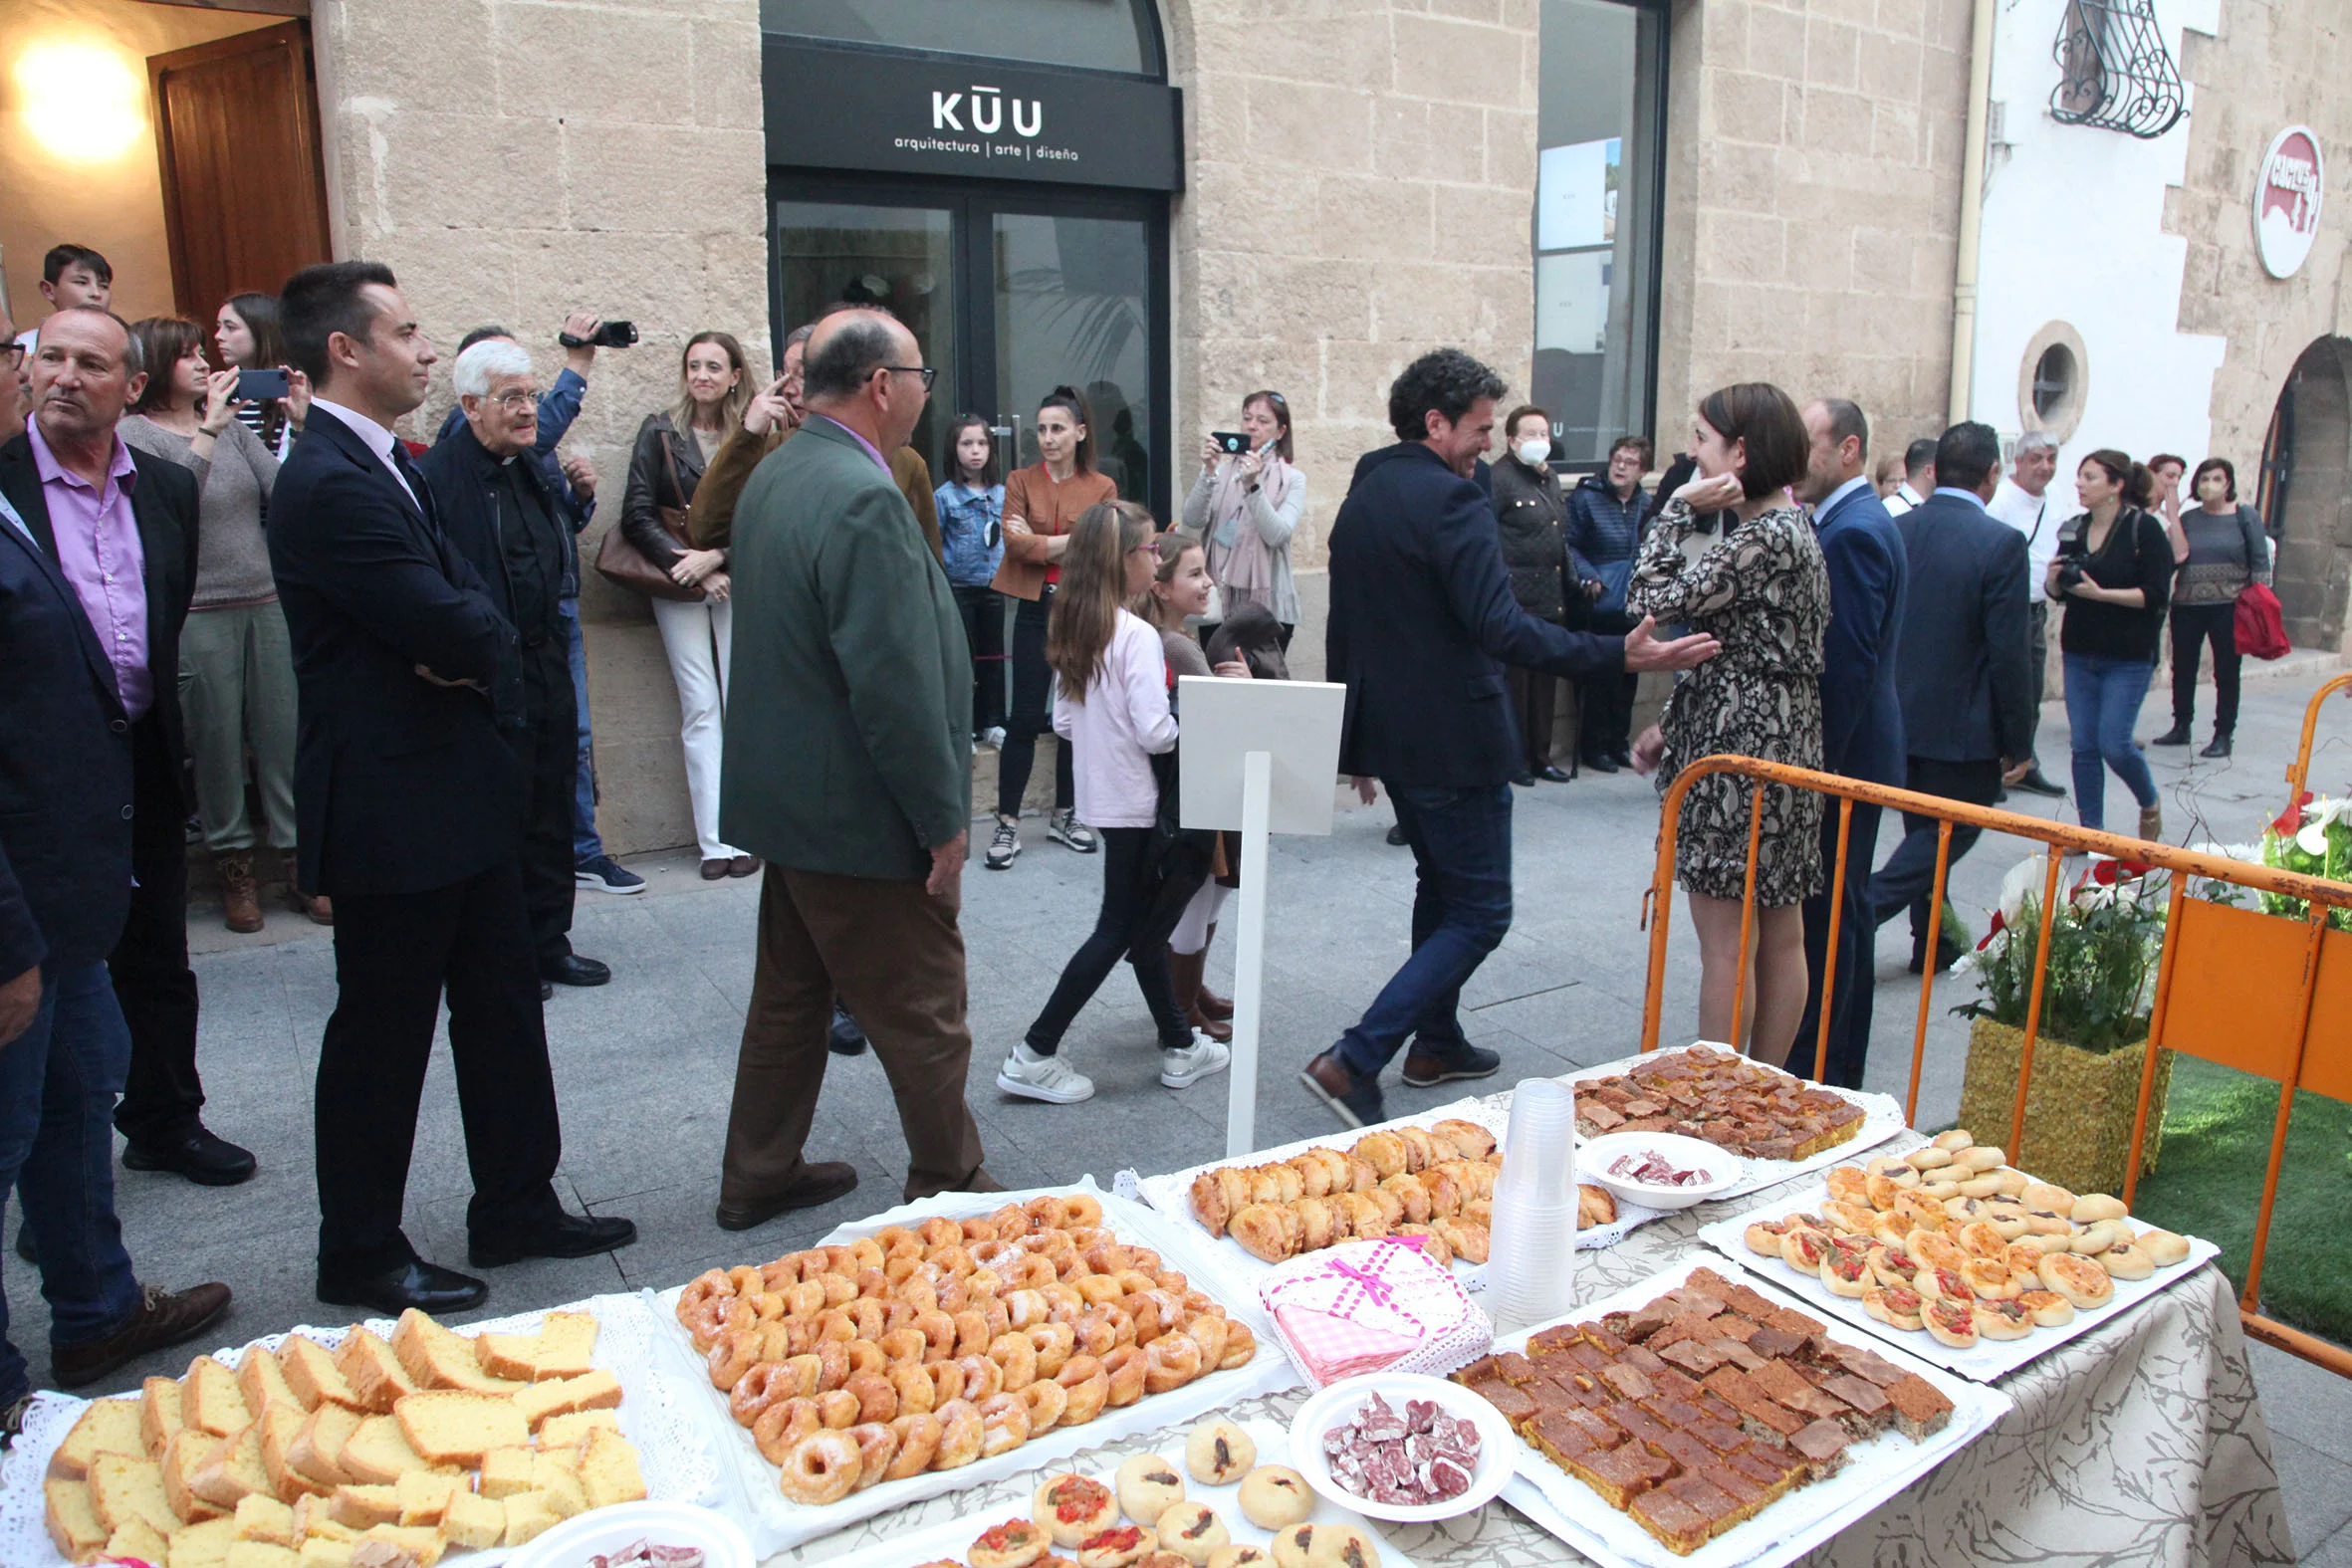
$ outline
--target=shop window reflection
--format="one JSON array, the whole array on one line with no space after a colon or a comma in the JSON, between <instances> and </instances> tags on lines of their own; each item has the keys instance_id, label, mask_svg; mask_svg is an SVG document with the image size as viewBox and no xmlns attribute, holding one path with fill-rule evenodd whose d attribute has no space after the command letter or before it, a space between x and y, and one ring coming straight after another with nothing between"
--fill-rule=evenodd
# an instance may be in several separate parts
<instances>
[{"instance_id":1,"label":"shop window reflection","mask_svg":"<svg viewBox=\"0 0 2352 1568\"><path fill-rule=\"evenodd\" d=\"M999 213L992 219L999 407L1022 415L1024 465L1040 460L1028 418L1051 388L1066 383L1082 392L1090 409L1095 466L1114 480L1122 497L1149 505L1151 468L1146 440L1152 429L1148 236L1145 224L1127 220Z\"/></svg>"}]
</instances>

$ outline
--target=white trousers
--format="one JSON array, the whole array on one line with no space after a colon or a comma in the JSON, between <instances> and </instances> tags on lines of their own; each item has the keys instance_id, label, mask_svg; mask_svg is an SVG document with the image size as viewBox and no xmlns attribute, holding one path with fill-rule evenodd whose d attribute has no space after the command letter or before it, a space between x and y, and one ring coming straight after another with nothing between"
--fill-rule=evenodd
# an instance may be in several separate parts
<instances>
[{"instance_id":1,"label":"white trousers","mask_svg":"<svg viewBox=\"0 0 2352 1568\"><path fill-rule=\"evenodd\" d=\"M732 601L694 602L654 598L651 602L681 706L681 736L693 822L700 855L704 860L730 858L742 853L721 841L718 830L723 745L723 710L731 660Z\"/></svg>"}]
</instances>

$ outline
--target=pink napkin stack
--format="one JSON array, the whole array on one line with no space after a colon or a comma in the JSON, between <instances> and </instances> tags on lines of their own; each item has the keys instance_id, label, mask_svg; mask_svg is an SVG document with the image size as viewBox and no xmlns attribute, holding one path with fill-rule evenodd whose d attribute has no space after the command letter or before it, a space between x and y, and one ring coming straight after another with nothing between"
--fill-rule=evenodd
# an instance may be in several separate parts
<instances>
[{"instance_id":1,"label":"pink napkin stack","mask_svg":"<svg viewBox=\"0 0 2352 1568\"><path fill-rule=\"evenodd\" d=\"M1292 1361L1317 1386L1368 1372L1386 1370L1439 1373L1466 1363L1491 1345L1493 1325L1447 1269L1425 1256L1414 1237L1349 1242L1292 1259L1270 1273L1261 1286L1261 1300L1273 1317Z\"/></svg>"}]
</instances>

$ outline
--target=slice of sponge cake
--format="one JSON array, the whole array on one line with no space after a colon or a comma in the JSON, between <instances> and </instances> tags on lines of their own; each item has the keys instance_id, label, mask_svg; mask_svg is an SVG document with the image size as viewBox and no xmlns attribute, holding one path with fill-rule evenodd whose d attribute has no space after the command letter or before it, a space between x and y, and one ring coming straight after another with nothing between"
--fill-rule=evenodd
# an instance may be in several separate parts
<instances>
[{"instance_id":1,"label":"slice of sponge cake","mask_svg":"<svg viewBox=\"0 0 2352 1568\"><path fill-rule=\"evenodd\" d=\"M416 1392L416 1384L384 1341L362 1326L353 1326L336 1355L336 1365L344 1375L362 1410L387 1415L401 1396Z\"/></svg>"},{"instance_id":2,"label":"slice of sponge cake","mask_svg":"<svg viewBox=\"0 0 2352 1568\"><path fill-rule=\"evenodd\" d=\"M101 1452L142 1457L148 1454L142 1429L142 1402L128 1399L103 1399L92 1402L74 1424L52 1457L48 1473L59 1478L78 1479L86 1478L92 1461Z\"/></svg>"},{"instance_id":3,"label":"slice of sponge cake","mask_svg":"<svg viewBox=\"0 0 2352 1568\"><path fill-rule=\"evenodd\" d=\"M182 1381L182 1417L185 1428L207 1432L224 1439L245 1429L255 1419L235 1376L228 1367L209 1355L194 1357Z\"/></svg>"},{"instance_id":4,"label":"slice of sponge cake","mask_svg":"<svg viewBox=\"0 0 2352 1568\"><path fill-rule=\"evenodd\" d=\"M513 1401L493 1395L437 1390L407 1396L400 1400L394 1412L409 1446L431 1462L478 1465L490 1450L521 1446L529 1442L529 1426Z\"/></svg>"},{"instance_id":5,"label":"slice of sponge cake","mask_svg":"<svg viewBox=\"0 0 2352 1568\"><path fill-rule=\"evenodd\" d=\"M288 1335L279 1352L282 1367L290 1387L305 1408L314 1410L325 1402L355 1409L362 1403L336 1364L333 1353L316 1341L300 1335Z\"/></svg>"}]
</instances>

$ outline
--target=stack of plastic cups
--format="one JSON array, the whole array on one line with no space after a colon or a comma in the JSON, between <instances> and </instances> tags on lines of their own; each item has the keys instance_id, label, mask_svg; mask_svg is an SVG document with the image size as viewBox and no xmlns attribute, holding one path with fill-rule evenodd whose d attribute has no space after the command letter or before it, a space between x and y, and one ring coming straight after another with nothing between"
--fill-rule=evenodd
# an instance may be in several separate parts
<instances>
[{"instance_id":1,"label":"stack of plastic cups","mask_svg":"<svg viewBox=\"0 0 2352 1568\"><path fill-rule=\"evenodd\" d=\"M1574 1176L1574 1110L1572 1089L1556 1080L1530 1077L1517 1086L1504 1147L1505 1156L1494 1197L1490 1259L1487 1272L1487 1308L1501 1334L1566 1315L1574 1306L1575 1233L1579 1207Z\"/></svg>"}]
</instances>

